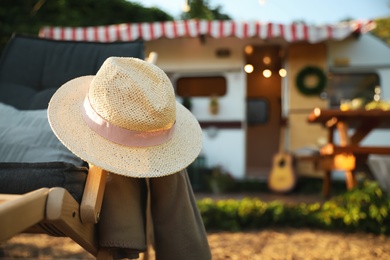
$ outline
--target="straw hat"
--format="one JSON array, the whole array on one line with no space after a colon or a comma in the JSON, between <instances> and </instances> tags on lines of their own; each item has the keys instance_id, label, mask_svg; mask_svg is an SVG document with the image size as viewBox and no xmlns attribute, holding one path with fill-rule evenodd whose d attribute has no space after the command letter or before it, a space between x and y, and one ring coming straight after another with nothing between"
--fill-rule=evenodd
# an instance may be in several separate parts
<instances>
[{"instance_id":1,"label":"straw hat","mask_svg":"<svg viewBox=\"0 0 390 260\"><path fill-rule=\"evenodd\" d=\"M95 76L85 76L73 79L61 86L53 96L49 104L48 111L49 122L54 132L64 145L76 155L86 161L113 173L131 177L159 177L175 173L185 168L194 161L200 152L202 144L202 133L199 124L193 115L183 106L175 100L174 90L168 77L161 69L152 64L136 58L127 58L111 57L106 60Z\"/></svg>"}]
</instances>

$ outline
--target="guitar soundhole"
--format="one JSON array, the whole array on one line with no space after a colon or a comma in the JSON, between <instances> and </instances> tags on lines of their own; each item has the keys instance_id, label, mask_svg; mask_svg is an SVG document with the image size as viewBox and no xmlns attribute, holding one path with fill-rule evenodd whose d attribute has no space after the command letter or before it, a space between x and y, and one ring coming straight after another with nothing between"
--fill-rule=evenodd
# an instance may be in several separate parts
<instances>
[{"instance_id":1,"label":"guitar soundhole","mask_svg":"<svg viewBox=\"0 0 390 260\"><path fill-rule=\"evenodd\" d=\"M282 159L280 160L278 165L280 166L278 167L284 167L286 163L285 159Z\"/></svg>"}]
</instances>

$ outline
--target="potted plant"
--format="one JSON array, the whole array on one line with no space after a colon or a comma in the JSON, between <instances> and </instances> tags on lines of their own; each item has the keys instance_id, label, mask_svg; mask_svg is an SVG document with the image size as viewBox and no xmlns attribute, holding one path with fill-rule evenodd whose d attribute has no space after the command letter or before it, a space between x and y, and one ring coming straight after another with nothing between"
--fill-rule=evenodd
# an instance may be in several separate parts
<instances>
[{"instance_id":1,"label":"potted plant","mask_svg":"<svg viewBox=\"0 0 390 260\"><path fill-rule=\"evenodd\" d=\"M234 186L235 182L233 177L220 166L216 166L211 169L211 173L209 177L208 178L208 183L211 191L215 194L219 194L227 192L231 190Z\"/></svg>"},{"instance_id":2,"label":"potted plant","mask_svg":"<svg viewBox=\"0 0 390 260\"><path fill-rule=\"evenodd\" d=\"M192 107L192 102L190 97L183 97L182 101L182 105L187 108L187 109L191 111Z\"/></svg>"},{"instance_id":3,"label":"potted plant","mask_svg":"<svg viewBox=\"0 0 390 260\"><path fill-rule=\"evenodd\" d=\"M210 99L209 108L209 112L213 115L214 115L218 114L219 110L219 104L218 97L216 96L212 96Z\"/></svg>"}]
</instances>

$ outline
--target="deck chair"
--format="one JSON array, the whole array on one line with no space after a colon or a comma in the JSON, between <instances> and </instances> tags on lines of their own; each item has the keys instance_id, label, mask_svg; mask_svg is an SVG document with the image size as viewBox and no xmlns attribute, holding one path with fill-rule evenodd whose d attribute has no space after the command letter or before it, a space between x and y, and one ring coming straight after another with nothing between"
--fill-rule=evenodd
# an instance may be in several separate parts
<instances>
[{"instance_id":1,"label":"deck chair","mask_svg":"<svg viewBox=\"0 0 390 260\"><path fill-rule=\"evenodd\" d=\"M103 259L111 258L109 251L98 248L97 225L101 208L107 172L99 168L81 161L75 158L70 158L70 154L64 154L63 145L60 151L53 154L53 150L45 151L38 149L30 153L23 150L26 145L31 151L31 144L28 144L29 136L25 137L21 142L10 144L3 144L1 134L8 130L0 129L0 243L21 232L38 233L44 233L56 236L65 236L70 238L94 256ZM0 61L0 103L6 112L2 114L0 109L0 127L9 127L9 121L2 125L1 121L22 116L21 120L14 120L18 124L33 116L38 120L43 114L53 93L64 83L79 76L96 74L104 60L111 56L131 57L144 58L144 47L141 41L130 42L100 43L68 41L59 41L44 39L33 36L15 34L11 38L3 52ZM17 127L21 131L30 133L36 131L43 132L47 130L47 124L41 129L34 123ZM5 163L2 159L2 148L7 151ZM45 156L43 161L34 159L35 155ZM17 160L13 161L12 152L16 153ZM50 137L43 138L47 144ZM28 162L24 161L25 157L29 158ZM24 134L13 134L18 137ZM24 130L31 125L29 131Z\"/></svg>"},{"instance_id":2,"label":"deck chair","mask_svg":"<svg viewBox=\"0 0 390 260\"><path fill-rule=\"evenodd\" d=\"M20 195L10 194L0 194L0 242L5 241L13 236L22 232L35 233L43 233L55 236L65 236L70 238L94 256L98 256L99 251L96 228L98 222L104 191L106 177L107 173L103 170L95 166L91 166L88 172L83 194L80 204L64 187L42 188ZM108 260L109 252L100 252L100 256L105 255Z\"/></svg>"}]
</instances>

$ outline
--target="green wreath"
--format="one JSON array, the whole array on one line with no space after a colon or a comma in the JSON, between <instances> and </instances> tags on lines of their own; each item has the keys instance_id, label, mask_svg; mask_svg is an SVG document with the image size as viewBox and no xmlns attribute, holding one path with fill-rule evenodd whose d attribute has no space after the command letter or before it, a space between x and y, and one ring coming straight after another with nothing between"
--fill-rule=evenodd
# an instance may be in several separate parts
<instances>
[{"instance_id":1,"label":"green wreath","mask_svg":"<svg viewBox=\"0 0 390 260\"><path fill-rule=\"evenodd\" d=\"M302 94L307 95L313 95L320 94L323 90L325 88L326 82L326 76L322 69L318 67L312 66L307 66L299 72L296 78L296 85L298 89ZM305 83L306 77L311 76L311 75L316 76L318 80L317 84L313 86L307 86Z\"/></svg>"}]
</instances>

